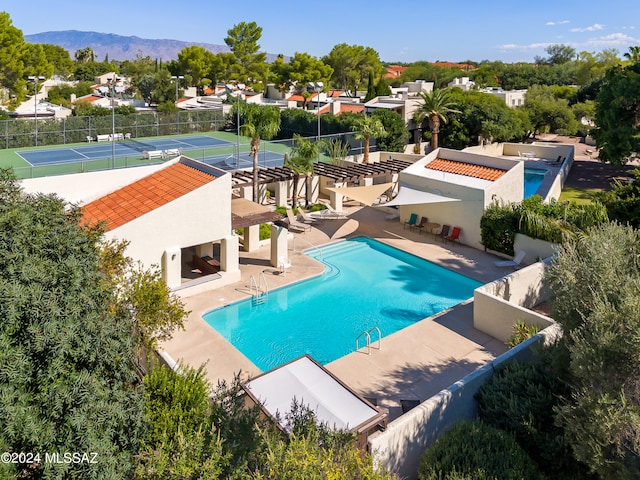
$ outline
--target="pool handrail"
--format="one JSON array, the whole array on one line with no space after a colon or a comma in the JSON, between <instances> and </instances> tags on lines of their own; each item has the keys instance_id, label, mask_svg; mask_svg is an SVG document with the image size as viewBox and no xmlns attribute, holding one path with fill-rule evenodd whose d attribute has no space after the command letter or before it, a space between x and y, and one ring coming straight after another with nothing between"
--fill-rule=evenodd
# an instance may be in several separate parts
<instances>
[{"instance_id":1,"label":"pool handrail","mask_svg":"<svg viewBox=\"0 0 640 480\"><path fill-rule=\"evenodd\" d=\"M312 249L318 250L320 254L320 258L321 262L323 259L323 255L322 248L319 246L315 245L311 242L299 236L294 236L293 239L292 251L295 252L295 245L296 239L300 239L302 240L312 247Z\"/></svg>"}]
</instances>

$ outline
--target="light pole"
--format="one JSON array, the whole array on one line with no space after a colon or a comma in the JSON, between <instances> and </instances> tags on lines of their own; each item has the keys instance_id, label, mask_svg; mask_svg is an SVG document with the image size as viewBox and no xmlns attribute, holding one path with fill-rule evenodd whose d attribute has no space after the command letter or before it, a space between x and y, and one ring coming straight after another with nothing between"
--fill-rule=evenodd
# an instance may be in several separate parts
<instances>
[{"instance_id":1,"label":"light pole","mask_svg":"<svg viewBox=\"0 0 640 480\"><path fill-rule=\"evenodd\" d=\"M237 140L236 161L236 168L239 168L240 146L240 110L239 112L240 99L239 94L236 99L236 109L237 117L236 121L237 125ZM232 85L227 84L225 87L228 96L230 96L234 89Z\"/></svg>"},{"instance_id":2,"label":"light pole","mask_svg":"<svg viewBox=\"0 0 640 480\"><path fill-rule=\"evenodd\" d=\"M319 81L314 83L309 81L308 88L312 89L313 91L317 93L317 132L318 162L320 158L320 144L319 144L321 137L321 132L320 109L320 94L323 90L324 86L323 82Z\"/></svg>"},{"instance_id":3,"label":"light pole","mask_svg":"<svg viewBox=\"0 0 640 480\"><path fill-rule=\"evenodd\" d=\"M180 81L184 79L184 76L180 75L181 76L171 76L171 79L175 81L176 85L176 105L178 101L178 89Z\"/></svg>"},{"instance_id":4,"label":"light pole","mask_svg":"<svg viewBox=\"0 0 640 480\"><path fill-rule=\"evenodd\" d=\"M37 107L38 81L44 81L46 77L42 76L29 76L28 79L29 81L34 83L34 102L35 136L35 146L38 147L38 132L37 111Z\"/></svg>"},{"instance_id":5,"label":"light pole","mask_svg":"<svg viewBox=\"0 0 640 480\"><path fill-rule=\"evenodd\" d=\"M112 133L111 137L112 147L112 162L111 168L115 170L115 105L114 101L115 97L115 84L121 79L118 77L111 77L107 79L107 80L111 90L111 98L112 120Z\"/></svg>"}]
</instances>

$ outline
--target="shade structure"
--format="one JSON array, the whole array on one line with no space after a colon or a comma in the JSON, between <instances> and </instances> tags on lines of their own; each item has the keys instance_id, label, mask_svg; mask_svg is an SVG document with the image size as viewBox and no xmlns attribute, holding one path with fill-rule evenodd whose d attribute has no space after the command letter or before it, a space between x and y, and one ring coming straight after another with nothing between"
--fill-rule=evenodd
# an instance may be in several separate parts
<instances>
[{"instance_id":1,"label":"shade structure","mask_svg":"<svg viewBox=\"0 0 640 480\"><path fill-rule=\"evenodd\" d=\"M383 184L379 184L367 186L347 187L331 187L326 189L342 195L369 206L373 204L376 199L386 191L393 186L393 183L385 183Z\"/></svg>"},{"instance_id":2,"label":"shade structure","mask_svg":"<svg viewBox=\"0 0 640 480\"><path fill-rule=\"evenodd\" d=\"M266 372L243 384L244 390L262 409L269 417L277 419L283 429L286 429L285 418L295 401L314 412L318 421L332 428L357 432L365 432L373 426L385 421L387 414L379 410L340 381L307 354L270 371Z\"/></svg>"},{"instance_id":3,"label":"shade structure","mask_svg":"<svg viewBox=\"0 0 640 480\"><path fill-rule=\"evenodd\" d=\"M460 199L447 197L438 193L432 193L417 189L417 188L405 185L401 185L398 195L391 201L382 205L385 206L413 205L418 204L441 203L462 201Z\"/></svg>"}]
</instances>

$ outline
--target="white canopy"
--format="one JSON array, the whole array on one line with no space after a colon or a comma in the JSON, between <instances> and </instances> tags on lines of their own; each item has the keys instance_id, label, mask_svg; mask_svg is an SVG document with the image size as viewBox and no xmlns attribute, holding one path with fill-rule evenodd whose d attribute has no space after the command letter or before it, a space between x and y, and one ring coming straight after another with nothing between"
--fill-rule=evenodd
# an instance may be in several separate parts
<instances>
[{"instance_id":1,"label":"white canopy","mask_svg":"<svg viewBox=\"0 0 640 480\"><path fill-rule=\"evenodd\" d=\"M244 389L273 417L279 416L282 421L291 408L294 399L316 413L317 420L333 428L344 429L352 431L358 427L374 422L384 415L373 407L336 379L325 369L314 361L306 355L254 378L245 384Z\"/></svg>"},{"instance_id":2,"label":"white canopy","mask_svg":"<svg viewBox=\"0 0 640 480\"><path fill-rule=\"evenodd\" d=\"M372 205L375 200L386 191L393 186L393 183L383 183L385 184L380 184L368 186L346 187L331 187L326 189L340 194L367 205Z\"/></svg>"},{"instance_id":3,"label":"white canopy","mask_svg":"<svg viewBox=\"0 0 640 480\"><path fill-rule=\"evenodd\" d=\"M382 205L385 206L409 205L435 203L456 202L462 200L454 198L447 197L438 193L432 193L420 190L414 187L403 185L401 185L398 195L391 201Z\"/></svg>"}]
</instances>

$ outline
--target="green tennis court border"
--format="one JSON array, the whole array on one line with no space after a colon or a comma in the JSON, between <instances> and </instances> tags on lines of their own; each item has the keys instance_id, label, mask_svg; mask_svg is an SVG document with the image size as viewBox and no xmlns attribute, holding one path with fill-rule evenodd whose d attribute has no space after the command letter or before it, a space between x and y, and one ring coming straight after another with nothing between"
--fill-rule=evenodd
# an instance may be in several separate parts
<instances>
[{"instance_id":1,"label":"green tennis court border","mask_svg":"<svg viewBox=\"0 0 640 480\"><path fill-rule=\"evenodd\" d=\"M87 146L86 142L77 143L54 146L49 145L41 147L25 147L17 149L0 149L0 168L13 168L17 178L22 179L96 171L109 170L113 168L124 168L162 163L166 160L152 159L144 159L140 153L124 157L117 157L112 161L111 155L105 158L78 161L65 163L36 166L31 166L17 154L18 151L37 150L68 149L77 146ZM198 160L203 160L215 156L225 156L235 158L238 142L238 138L235 133L220 131L213 132L196 132L189 134L141 137L136 140L144 142L144 140L177 139L192 136L207 136L229 142L229 145L197 149L183 150L183 155ZM259 158L259 164L262 164L260 156L266 151L282 155L290 153L291 140L271 141L261 140ZM239 136L240 155L247 155L250 151L250 138ZM328 162L329 158L323 154L319 156L321 162Z\"/></svg>"}]
</instances>

